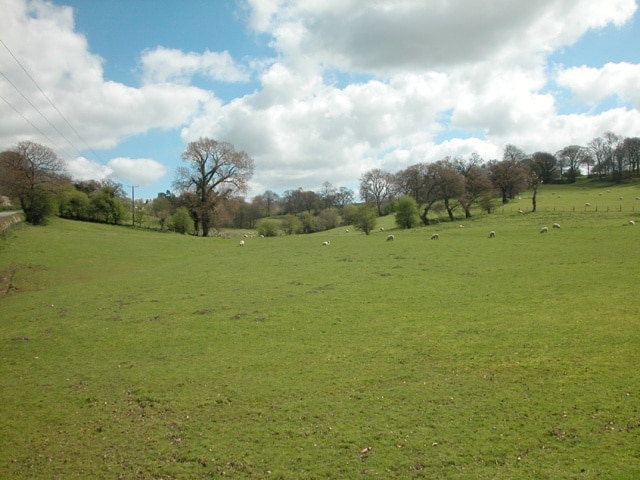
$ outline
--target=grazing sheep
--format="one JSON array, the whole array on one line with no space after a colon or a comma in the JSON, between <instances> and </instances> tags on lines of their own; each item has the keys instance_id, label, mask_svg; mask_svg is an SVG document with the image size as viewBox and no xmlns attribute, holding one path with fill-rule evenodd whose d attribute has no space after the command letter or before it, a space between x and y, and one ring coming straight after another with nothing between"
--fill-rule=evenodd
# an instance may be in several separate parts
<instances>
[{"instance_id":1,"label":"grazing sheep","mask_svg":"<svg viewBox=\"0 0 640 480\"><path fill-rule=\"evenodd\" d=\"M635 222L632 220L631 220L627 223L630 225L635 225Z\"/></svg>"},{"instance_id":2,"label":"grazing sheep","mask_svg":"<svg viewBox=\"0 0 640 480\"><path fill-rule=\"evenodd\" d=\"M587 207L590 207L591 205L591 204L587 202L586 204L585 202L585 206Z\"/></svg>"},{"instance_id":3,"label":"grazing sheep","mask_svg":"<svg viewBox=\"0 0 640 480\"><path fill-rule=\"evenodd\" d=\"M239 245L241 247L245 245L245 244L244 240L240 240Z\"/></svg>"},{"instance_id":4,"label":"grazing sheep","mask_svg":"<svg viewBox=\"0 0 640 480\"><path fill-rule=\"evenodd\" d=\"M435 233L431 235L430 239L433 240L438 240L439 238L439 234Z\"/></svg>"},{"instance_id":5,"label":"grazing sheep","mask_svg":"<svg viewBox=\"0 0 640 480\"><path fill-rule=\"evenodd\" d=\"M322 245L325 246L326 246L330 245L330 241L324 241Z\"/></svg>"},{"instance_id":6,"label":"grazing sheep","mask_svg":"<svg viewBox=\"0 0 640 480\"><path fill-rule=\"evenodd\" d=\"M346 229L346 233L349 233L349 229Z\"/></svg>"},{"instance_id":7,"label":"grazing sheep","mask_svg":"<svg viewBox=\"0 0 640 480\"><path fill-rule=\"evenodd\" d=\"M540 230L540 233L547 233L548 231L548 227L544 226L546 227L542 227Z\"/></svg>"},{"instance_id":8,"label":"grazing sheep","mask_svg":"<svg viewBox=\"0 0 640 480\"><path fill-rule=\"evenodd\" d=\"M555 222L552 226L552 228L556 229L560 229L560 224L556 223Z\"/></svg>"},{"instance_id":9,"label":"grazing sheep","mask_svg":"<svg viewBox=\"0 0 640 480\"><path fill-rule=\"evenodd\" d=\"M624 200L622 199L625 197L621 196L619 198L620 200Z\"/></svg>"},{"instance_id":10,"label":"grazing sheep","mask_svg":"<svg viewBox=\"0 0 640 480\"><path fill-rule=\"evenodd\" d=\"M385 231L384 227L380 227L380 231Z\"/></svg>"},{"instance_id":11,"label":"grazing sheep","mask_svg":"<svg viewBox=\"0 0 640 480\"><path fill-rule=\"evenodd\" d=\"M490 231L489 234L489 238L494 238L495 236L495 231Z\"/></svg>"},{"instance_id":12,"label":"grazing sheep","mask_svg":"<svg viewBox=\"0 0 640 480\"><path fill-rule=\"evenodd\" d=\"M525 213L524 212L522 209L518 209L518 212L521 214Z\"/></svg>"},{"instance_id":13,"label":"grazing sheep","mask_svg":"<svg viewBox=\"0 0 640 480\"><path fill-rule=\"evenodd\" d=\"M465 225L461 224L460 223L459 228L464 228L464 226Z\"/></svg>"},{"instance_id":14,"label":"grazing sheep","mask_svg":"<svg viewBox=\"0 0 640 480\"><path fill-rule=\"evenodd\" d=\"M386 238L387 241L393 241L395 237L393 236L395 235L388 235Z\"/></svg>"}]
</instances>

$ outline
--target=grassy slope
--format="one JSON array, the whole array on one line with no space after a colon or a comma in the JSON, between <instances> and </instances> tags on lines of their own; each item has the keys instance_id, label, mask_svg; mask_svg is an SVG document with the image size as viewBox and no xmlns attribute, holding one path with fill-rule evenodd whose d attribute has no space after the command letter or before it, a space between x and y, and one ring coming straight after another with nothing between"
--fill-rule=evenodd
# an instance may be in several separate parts
<instances>
[{"instance_id":1,"label":"grassy slope","mask_svg":"<svg viewBox=\"0 0 640 480\"><path fill-rule=\"evenodd\" d=\"M59 221L46 228L16 227L0 245L0 271L12 272L10 292L0 299L0 478L206 478L224 473L233 478L325 478L329 477L438 478L628 478L640 475L640 377L640 321L636 296L639 277L638 227L629 226L639 189L633 186L604 189L552 187L541 190L539 213L522 215L509 211L464 222L465 229L448 223L412 231L393 230L397 240L387 243L383 231L367 236L342 229L316 235L247 240L241 249L236 240L206 239L148 233L123 228ZM539 235L539 227L559 221L563 228ZM611 194L610 211L594 205ZM598 195L591 211L584 212L583 204ZM394 220L385 217L380 223L391 231ZM427 240L433 231L440 232L440 241ZM625 211L615 211L621 195ZM487 239L489 229L497 231L497 238ZM529 205L526 197L512 205Z\"/></svg>"}]
</instances>

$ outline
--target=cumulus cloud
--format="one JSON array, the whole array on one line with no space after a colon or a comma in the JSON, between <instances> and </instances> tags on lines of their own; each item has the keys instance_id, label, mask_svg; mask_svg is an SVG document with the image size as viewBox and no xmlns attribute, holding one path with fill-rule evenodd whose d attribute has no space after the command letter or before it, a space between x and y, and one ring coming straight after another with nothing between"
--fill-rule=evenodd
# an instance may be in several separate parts
<instances>
[{"instance_id":1,"label":"cumulus cloud","mask_svg":"<svg viewBox=\"0 0 640 480\"><path fill-rule=\"evenodd\" d=\"M130 158L121 158L111 159L108 163L109 168L117 178L125 179L129 182L144 186L154 183L166 174L168 168L153 159L140 158L136 159Z\"/></svg>"},{"instance_id":2,"label":"cumulus cloud","mask_svg":"<svg viewBox=\"0 0 640 480\"><path fill-rule=\"evenodd\" d=\"M169 83L188 84L193 76L199 74L214 80L228 82L248 81L249 76L243 67L236 64L228 51L218 52L205 51L201 54L190 52L186 53L176 49L170 49L162 47L158 47L153 50L145 51L141 60L143 71L142 79L145 84L154 83Z\"/></svg>"},{"instance_id":3,"label":"cumulus cloud","mask_svg":"<svg viewBox=\"0 0 640 480\"><path fill-rule=\"evenodd\" d=\"M76 147L109 148L118 144L125 138L145 133L153 129L168 129L177 128L189 122L207 102L214 101L213 93L189 85L151 84L137 88L104 79L103 59L91 53L85 37L74 30L73 9L38 0L28 1L24 0L12 1L3 0L0 27L3 43L0 47L0 59L3 74L0 78L0 91L5 102L12 106L10 113L2 115L0 143L9 145L26 138L38 140L51 146L64 156Z\"/></svg>"},{"instance_id":4,"label":"cumulus cloud","mask_svg":"<svg viewBox=\"0 0 640 480\"><path fill-rule=\"evenodd\" d=\"M580 100L592 105L597 103L610 96L615 96L623 102L632 104L633 108L640 108L640 91L637 86L640 78L640 65L622 62L620 63L608 63L601 68L582 66L559 69L556 75L556 80L558 84L570 89Z\"/></svg>"},{"instance_id":5,"label":"cumulus cloud","mask_svg":"<svg viewBox=\"0 0 640 480\"><path fill-rule=\"evenodd\" d=\"M543 0L532 2L461 0L428 3L423 0L295 0L243 0L249 28L272 39L273 58L234 60L227 50L191 52L159 46L139 53L143 84L136 87L104 79L103 59L93 54L85 38L75 31L72 9L37 0L0 0L4 7L0 22L3 39L92 148L108 148L153 129L179 130L184 143L206 136L231 142L256 160L252 194L262 189L319 188L325 180L337 186L353 183L365 171L377 167L392 171L415 163L476 152L486 159L500 157L505 144L512 143L526 151L554 151L570 143L583 144L607 130L634 137L640 129L640 101L636 84L640 73L638 64L619 63L596 66L567 65L553 70L548 65L549 55L578 41L587 31L626 24L638 8L634 0ZM109 170L140 184L161 177L161 164L151 160L120 158L95 167L99 173ZM57 114L12 58L0 48L3 70L47 116ZM220 82L244 82L257 78L257 87L224 103L213 92L194 86L198 77ZM0 77L0 93L56 143L67 144L57 131L44 124L5 79ZM32 127L13 111L0 117L0 144L8 144L34 135ZM557 87L570 92L587 107L573 114L560 113ZM614 95L620 102L613 108L598 112L588 108ZM78 140L63 122L57 124L64 135ZM82 172L83 162L78 158L69 165ZM143 170L149 177L131 176Z\"/></svg>"},{"instance_id":6,"label":"cumulus cloud","mask_svg":"<svg viewBox=\"0 0 640 480\"><path fill-rule=\"evenodd\" d=\"M95 161L90 160L83 156L79 156L66 161L67 167L67 171L74 180L103 180L109 178L113 171L112 169Z\"/></svg>"}]
</instances>

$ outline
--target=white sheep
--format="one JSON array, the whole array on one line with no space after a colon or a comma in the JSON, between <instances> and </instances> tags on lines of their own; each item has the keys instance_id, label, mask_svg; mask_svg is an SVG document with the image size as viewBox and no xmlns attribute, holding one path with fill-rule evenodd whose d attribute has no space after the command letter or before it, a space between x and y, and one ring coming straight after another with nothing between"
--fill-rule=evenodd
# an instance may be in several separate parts
<instances>
[{"instance_id":1,"label":"white sheep","mask_svg":"<svg viewBox=\"0 0 640 480\"><path fill-rule=\"evenodd\" d=\"M496 234L495 235L495 230L494 232L493 230L489 232L489 238L494 238Z\"/></svg>"},{"instance_id":2,"label":"white sheep","mask_svg":"<svg viewBox=\"0 0 640 480\"><path fill-rule=\"evenodd\" d=\"M395 237L393 236L395 235L388 235L386 238L387 241L393 241Z\"/></svg>"},{"instance_id":3,"label":"white sheep","mask_svg":"<svg viewBox=\"0 0 640 480\"><path fill-rule=\"evenodd\" d=\"M437 233L435 233L431 235L430 239L433 240L438 240L439 238L439 234Z\"/></svg>"},{"instance_id":4,"label":"white sheep","mask_svg":"<svg viewBox=\"0 0 640 480\"><path fill-rule=\"evenodd\" d=\"M324 241L322 245L325 246L326 246L330 245L330 241Z\"/></svg>"},{"instance_id":5,"label":"white sheep","mask_svg":"<svg viewBox=\"0 0 640 480\"><path fill-rule=\"evenodd\" d=\"M632 220L631 220L627 223L630 225L635 225L635 222Z\"/></svg>"},{"instance_id":6,"label":"white sheep","mask_svg":"<svg viewBox=\"0 0 640 480\"><path fill-rule=\"evenodd\" d=\"M587 202L586 204L585 202L585 207L590 207L591 205L591 204Z\"/></svg>"},{"instance_id":7,"label":"white sheep","mask_svg":"<svg viewBox=\"0 0 640 480\"><path fill-rule=\"evenodd\" d=\"M522 209L518 209L518 212L521 214L525 213L524 212Z\"/></svg>"},{"instance_id":8,"label":"white sheep","mask_svg":"<svg viewBox=\"0 0 640 480\"><path fill-rule=\"evenodd\" d=\"M561 228L560 225L561 224L555 223L551 226L555 229L559 229Z\"/></svg>"},{"instance_id":9,"label":"white sheep","mask_svg":"<svg viewBox=\"0 0 640 480\"><path fill-rule=\"evenodd\" d=\"M465 225L461 224L460 223L459 228L464 228L464 226Z\"/></svg>"},{"instance_id":10,"label":"white sheep","mask_svg":"<svg viewBox=\"0 0 640 480\"><path fill-rule=\"evenodd\" d=\"M245 245L245 244L244 240L240 240L239 245L241 247Z\"/></svg>"},{"instance_id":11,"label":"white sheep","mask_svg":"<svg viewBox=\"0 0 640 480\"><path fill-rule=\"evenodd\" d=\"M380 227L380 231L385 231L384 227Z\"/></svg>"},{"instance_id":12,"label":"white sheep","mask_svg":"<svg viewBox=\"0 0 640 480\"><path fill-rule=\"evenodd\" d=\"M548 231L548 227L544 226L546 227L542 227L540 230L540 233L547 233Z\"/></svg>"}]
</instances>

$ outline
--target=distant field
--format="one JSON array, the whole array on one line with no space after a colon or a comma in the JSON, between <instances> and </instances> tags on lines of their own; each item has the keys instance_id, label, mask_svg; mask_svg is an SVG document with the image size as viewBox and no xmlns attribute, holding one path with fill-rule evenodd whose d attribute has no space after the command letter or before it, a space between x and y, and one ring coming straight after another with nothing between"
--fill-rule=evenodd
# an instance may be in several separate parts
<instances>
[{"instance_id":1,"label":"distant field","mask_svg":"<svg viewBox=\"0 0 640 480\"><path fill-rule=\"evenodd\" d=\"M400 478L549 479L639 478L640 472L640 307L638 293L640 274L640 190L639 186L542 186L537 213L531 213L528 193L492 214L410 230L396 230L392 217L381 218L377 231L368 236L346 227L314 235L247 239L240 248L237 239L201 238L58 220L46 227L13 226L0 241L0 478L79 478L174 479L219 478ZM384 241L390 230L396 236L393 242ZM437 231L441 239L428 240Z\"/></svg>"}]
</instances>

